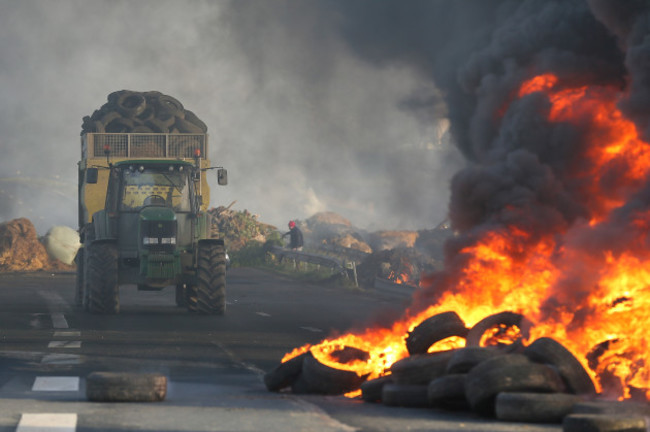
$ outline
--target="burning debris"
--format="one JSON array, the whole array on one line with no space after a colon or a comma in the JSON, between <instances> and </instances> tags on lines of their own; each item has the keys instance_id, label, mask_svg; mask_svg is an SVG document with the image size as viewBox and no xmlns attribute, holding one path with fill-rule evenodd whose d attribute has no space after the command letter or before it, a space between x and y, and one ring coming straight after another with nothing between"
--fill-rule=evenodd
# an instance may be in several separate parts
<instances>
[{"instance_id":1,"label":"burning debris","mask_svg":"<svg viewBox=\"0 0 650 432\"><path fill-rule=\"evenodd\" d=\"M300 349L286 356L284 363L264 376L268 390L277 391L290 387L294 393L346 394L359 397L368 402L382 402L387 405L472 410L484 416L496 417L503 420L561 422L577 403L596 397L596 389L590 375L578 359L553 338L540 337L525 347L523 341L528 335L529 321L519 314L506 311L486 317L469 329L455 312L443 312L427 318L404 336L393 348L401 359L393 362L387 351L378 356L366 344L364 348L353 347L353 343L363 340L333 341L316 346ZM539 406L535 409L513 412L513 408L521 403L520 398L537 401ZM379 374L372 368L371 364L382 368Z\"/></svg>"},{"instance_id":2,"label":"burning debris","mask_svg":"<svg viewBox=\"0 0 650 432\"><path fill-rule=\"evenodd\" d=\"M320 362L327 362L327 352L349 346L367 351L370 360L353 365L326 363L371 379L394 374L394 366L410 358L404 340L418 324L445 311L455 311L469 329L501 310L524 317L531 323L514 332L505 322L485 337L500 344L515 337L522 342L512 347L513 370L523 370L532 380L515 388L500 388L473 401L484 383L519 382L505 370L493 371L483 362L469 372L463 389L471 408L486 405L491 413L500 400L512 400L512 396L499 397L500 392L570 392L569 380L555 360L557 352L569 353L587 374L598 398L617 400L650 399L650 352L645 330L650 318L650 252L647 239L650 234L650 139L647 76L648 30L644 24L650 11L647 2L620 3L596 0L588 2L571 1L519 2L503 14L482 49L469 55L454 74L441 75L440 86L446 86L453 135L472 163L452 178L449 217L456 235L446 240L444 268L422 279L409 308L392 326L350 333L289 353L287 359L308 349ZM533 353L547 342L539 341L553 341L553 354L540 357ZM422 355L433 357L440 351L460 348L468 342L469 338ZM486 373L472 385L467 380L476 370ZM423 394L423 389L409 389L410 396ZM555 383L550 387L537 386L541 383Z\"/></svg>"}]
</instances>

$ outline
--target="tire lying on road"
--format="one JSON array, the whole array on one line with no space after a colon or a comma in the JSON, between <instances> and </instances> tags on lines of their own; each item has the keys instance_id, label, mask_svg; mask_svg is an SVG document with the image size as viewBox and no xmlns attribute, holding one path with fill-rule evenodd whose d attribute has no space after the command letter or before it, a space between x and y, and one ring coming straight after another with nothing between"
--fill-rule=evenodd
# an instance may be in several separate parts
<instances>
[{"instance_id":1,"label":"tire lying on road","mask_svg":"<svg viewBox=\"0 0 650 432\"><path fill-rule=\"evenodd\" d=\"M391 406L416 407L428 407L427 390L427 385L409 385L389 383L384 385L382 391L382 401L384 405Z\"/></svg>"},{"instance_id":2,"label":"tire lying on road","mask_svg":"<svg viewBox=\"0 0 650 432\"><path fill-rule=\"evenodd\" d=\"M650 404L643 402L626 400L624 401L598 400L592 401L585 401L577 403L572 407L572 414L619 414L642 415L650 418Z\"/></svg>"},{"instance_id":3,"label":"tire lying on road","mask_svg":"<svg viewBox=\"0 0 650 432\"><path fill-rule=\"evenodd\" d=\"M142 373L94 372L86 377L86 395L88 400L99 402L155 402L164 400L166 396L167 386L167 378L163 375L151 373Z\"/></svg>"},{"instance_id":4,"label":"tire lying on road","mask_svg":"<svg viewBox=\"0 0 650 432\"><path fill-rule=\"evenodd\" d=\"M457 313L452 311L436 314L424 320L410 332L406 339L406 346L410 355L427 353L428 348L437 342L452 336L466 337L468 331L464 323Z\"/></svg>"},{"instance_id":5,"label":"tire lying on road","mask_svg":"<svg viewBox=\"0 0 650 432\"><path fill-rule=\"evenodd\" d=\"M472 368L486 360L499 356L504 356L509 354L492 347L474 347L466 347L455 350L447 365L446 372L448 374L457 374L469 372Z\"/></svg>"},{"instance_id":6,"label":"tire lying on road","mask_svg":"<svg viewBox=\"0 0 650 432\"><path fill-rule=\"evenodd\" d=\"M302 363L302 370L298 380L294 384L291 389L295 392L304 393L312 393L332 395L339 395L359 389L360 385L366 380L367 375L361 376L352 371L348 371L334 368L325 365L312 356L305 356ZM297 384L298 381L304 381Z\"/></svg>"},{"instance_id":7,"label":"tire lying on road","mask_svg":"<svg viewBox=\"0 0 650 432\"><path fill-rule=\"evenodd\" d=\"M448 374L431 381L428 386L427 391L427 395L429 406L453 410L470 408L465 395L465 388L466 374Z\"/></svg>"},{"instance_id":8,"label":"tire lying on road","mask_svg":"<svg viewBox=\"0 0 650 432\"><path fill-rule=\"evenodd\" d=\"M360 388L362 392L362 399L367 402L380 402L382 398L382 392L384 385L388 384L393 383L392 377L390 376L383 376L375 379L369 380L361 384Z\"/></svg>"},{"instance_id":9,"label":"tire lying on road","mask_svg":"<svg viewBox=\"0 0 650 432\"><path fill-rule=\"evenodd\" d=\"M426 385L432 380L444 375L449 360L453 354L454 350L415 355L404 358L392 364L390 368L393 380L397 384L407 384Z\"/></svg>"},{"instance_id":10,"label":"tire lying on road","mask_svg":"<svg viewBox=\"0 0 650 432\"><path fill-rule=\"evenodd\" d=\"M313 357L312 352L308 351L306 352L279 364L278 366L264 375L264 384L269 391L277 392L284 388L291 386L296 380L302 372L303 362L306 357Z\"/></svg>"},{"instance_id":11,"label":"tire lying on road","mask_svg":"<svg viewBox=\"0 0 650 432\"><path fill-rule=\"evenodd\" d=\"M484 416L495 416L495 400L497 395L502 392L538 392L543 393L562 392L565 388L560 376L551 366L530 362L525 356L518 354L512 354L505 356L497 357L483 362L472 369L467 375L465 387L465 393L472 410Z\"/></svg>"},{"instance_id":12,"label":"tire lying on road","mask_svg":"<svg viewBox=\"0 0 650 432\"><path fill-rule=\"evenodd\" d=\"M559 393L512 393L504 392L497 395L495 408L497 420L536 423L562 423L563 418L569 414L575 404L583 400L580 396L576 395Z\"/></svg>"},{"instance_id":13,"label":"tire lying on road","mask_svg":"<svg viewBox=\"0 0 650 432\"><path fill-rule=\"evenodd\" d=\"M633 416L622 414L618 415L614 414L572 414L565 417L562 424L564 432L614 432L618 431L631 432L647 432L647 422L645 417L641 416Z\"/></svg>"},{"instance_id":14,"label":"tire lying on road","mask_svg":"<svg viewBox=\"0 0 650 432\"><path fill-rule=\"evenodd\" d=\"M589 375L582 365L571 352L558 342L551 338L543 337L536 340L524 349L523 354L535 362L549 364L555 367L565 382L569 391L578 394L587 394L594 395L596 391L594 384Z\"/></svg>"}]
</instances>

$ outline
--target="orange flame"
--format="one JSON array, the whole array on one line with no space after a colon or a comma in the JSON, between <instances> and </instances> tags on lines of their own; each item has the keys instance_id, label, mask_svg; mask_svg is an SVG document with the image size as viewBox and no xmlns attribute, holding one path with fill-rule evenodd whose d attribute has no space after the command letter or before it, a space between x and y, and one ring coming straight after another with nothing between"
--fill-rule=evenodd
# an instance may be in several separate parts
<instances>
[{"instance_id":1,"label":"orange flame","mask_svg":"<svg viewBox=\"0 0 650 432\"><path fill-rule=\"evenodd\" d=\"M459 268L447 264L442 294L428 308L416 313L413 306L390 328L368 329L293 350L283 361L309 349L319 361L332 367L354 371L360 376L377 377L385 374L392 363L408 355L404 337L423 320L437 313L455 310L469 328L488 315L507 310L521 313L534 323L529 341L545 335L558 340L581 361L594 380L598 389L616 398L629 398L634 388L650 395L650 373L647 357L650 350L645 335L650 318L650 216L650 210L637 210L622 229L628 233L624 248L612 245L604 249L584 247L578 240L607 227L615 213L647 181L650 170L650 146L640 138L636 126L616 107L621 95L617 89L605 87L560 87L558 77L545 73L522 84L517 95L520 99L534 92L542 92L551 104L546 117L550 123L570 123L583 132L588 143L567 169L582 203L590 212L590 220L577 222L549 235L535 234L515 225L507 225L482 234L472 245L461 250L454 262L464 262ZM353 347L368 353L367 359L341 364L330 354L344 347ZM488 338L503 343L520 336L516 329L496 329ZM441 350L462 346L465 342L456 340L430 349Z\"/></svg>"}]
</instances>

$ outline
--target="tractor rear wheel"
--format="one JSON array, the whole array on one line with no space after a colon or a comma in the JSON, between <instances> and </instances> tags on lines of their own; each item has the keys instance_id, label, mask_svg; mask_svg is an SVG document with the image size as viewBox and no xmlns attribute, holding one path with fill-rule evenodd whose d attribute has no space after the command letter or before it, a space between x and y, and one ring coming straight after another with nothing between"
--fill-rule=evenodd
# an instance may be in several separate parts
<instances>
[{"instance_id":1,"label":"tractor rear wheel","mask_svg":"<svg viewBox=\"0 0 650 432\"><path fill-rule=\"evenodd\" d=\"M117 246L113 243L92 243L86 252L86 289L88 296L87 304L89 312L96 314L118 314L120 308L118 278L118 253Z\"/></svg>"},{"instance_id":2,"label":"tractor rear wheel","mask_svg":"<svg viewBox=\"0 0 650 432\"><path fill-rule=\"evenodd\" d=\"M224 315L226 307L226 271L225 248L223 244L205 243L198 244L198 256L196 280L196 284L189 288L188 309L193 312L197 312L203 314L211 314Z\"/></svg>"}]
</instances>

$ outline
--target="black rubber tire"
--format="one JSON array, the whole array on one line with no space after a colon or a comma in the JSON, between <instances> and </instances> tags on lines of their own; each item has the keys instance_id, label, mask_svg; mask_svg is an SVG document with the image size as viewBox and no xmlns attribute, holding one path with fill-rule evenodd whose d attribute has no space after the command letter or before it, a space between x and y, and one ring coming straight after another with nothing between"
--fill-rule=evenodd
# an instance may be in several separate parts
<instances>
[{"instance_id":1,"label":"black rubber tire","mask_svg":"<svg viewBox=\"0 0 650 432\"><path fill-rule=\"evenodd\" d=\"M618 414L641 415L648 417L650 417L650 404L645 402L629 401L630 400L622 401L596 400L594 401L585 401L577 403L574 405L571 412L575 414Z\"/></svg>"},{"instance_id":2,"label":"black rubber tire","mask_svg":"<svg viewBox=\"0 0 650 432\"><path fill-rule=\"evenodd\" d=\"M466 347L455 350L447 365L446 372L448 374L460 374L469 372L474 367L482 362L495 357L509 355L506 353L492 347Z\"/></svg>"},{"instance_id":3,"label":"black rubber tire","mask_svg":"<svg viewBox=\"0 0 650 432\"><path fill-rule=\"evenodd\" d=\"M75 289L75 307L83 307L84 285L84 278L85 274L84 269L85 262L84 253L84 247L79 248L75 257L76 270Z\"/></svg>"},{"instance_id":4,"label":"black rubber tire","mask_svg":"<svg viewBox=\"0 0 650 432\"><path fill-rule=\"evenodd\" d=\"M303 379L309 384L312 393L331 395L338 395L350 392L359 389L360 385L366 380L366 376L359 376L354 372L332 368L319 362L314 356L307 356L303 359L302 366L302 372L300 376Z\"/></svg>"},{"instance_id":5,"label":"black rubber tire","mask_svg":"<svg viewBox=\"0 0 650 432\"><path fill-rule=\"evenodd\" d=\"M442 408L450 410L454 410L469 409L469 404L465 395L465 388L466 374L448 374L431 381L428 385L427 395L429 406Z\"/></svg>"},{"instance_id":6,"label":"black rubber tire","mask_svg":"<svg viewBox=\"0 0 650 432\"><path fill-rule=\"evenodd\" d=\"M392 377L390 376L384 376L367 381L361 384L360 388L362 392L361 399L367 402L380 402L382 397L382 390L384 385L388 384L393 383Z\"/></svg>"},{"instance_id":7,"label":"black rubber tire","mask_svg":"<svg viewBox=\"0 0 650 432\"><path fill-rule=\"evenodd\" d=\"M114 111L110 111L105 113L99 118L99 121L105 126L106 126L116 119L121 118L121 116L118 112Z\"/></svg>"},{"instance_id":8,"label":"black rubber tire","mask_svg":"<svg viewBox=\"0 0 650 432\"><path fill-rule=\"evenodd\" d=\"M94 314L118 314L120 309L118 277L118 252L116 244L112 242L94 242L89 245L86 252L87 256L86 266L86 290L88 294L88 311Z\"/></svg>"},{"instance_id":9,"label":"black rubber tire","mask_svg":"<svg viewBox=\"0 0 650 432\"><path fill-rule=\"evenodd\" d=\"M307 357L313 357L310 351L308 351L284 362L265 374L263 380L268 391L276 392L292 385L300 375L302 371L304 359Z\"/></svg>"},{"instance_id":10,"label":"black rubber tire","mask_svg":"<svg viewBox=\"0 0 650 432\"><path fill-rule=\"evenodd\" d=\"M202 129L198 126L184 119L176 117L174 123L174 127L177 128L180 133L195 134L200 134L204 133Z\"/></svg>"},{"instance_id":11,"label":"black rubber tire","mask_svg":"<svg viewBox=\"0 0 650 432\"><path fill-rule=\"evenodd\" d=\"M124 92L117 97L115 103L117 111L126 117L131 118L139 115L146 109L146 100L143 94L136 92Z\"/></svg>"},{"instance_id":12,"label":"black rubber tire","mask_svg":"<svg viewBox=\"0 0 650 432\"><path fill-rule=\"evenodd\" d=\"M146 121L145 120L144 125L151 129L154 133L168 133L169 131L169 127L163 122L156 118L152 118Z\"/></svg>"},{"instance_id":13,"label":"black rubber tire","mask_svg":"<svg viewBox=\"0 0 650 432\"><path fill-rule=\"evenodd\" d=\"M86 396L88 400L96 402L157 402L162 401L166 398L167 384L167 379L164 375L156 374L121 373L115 372L94 372L86 377Z\"/></svg>"},{"instance_id":14,"label":"black rubber tire","mask_svg":"<svg viewBox=\"0 0 650 432\"><path fill-rule=\"evenodd\" d=\"M565 382L569 391L576 394L581 394L594 395L596 391L593 381L578 359L567 349L563 345L551 338L543 337L536 340L523 350L523 354L535 362L549 364L555 367Z\"/></svg>"},{"instance_id":15,"label":"black rubber tire","mask_svg":"<svg viewBox=\"0 0 650 432\"><path fill-rule=\"evenodd\" d=\"M108 133L130 133L134 126L134 122L132 120L125 118L121 117L113 120L105 126L105 131Z\"/></svg>"},{"instance_id":16,"label":"black rubber tire","mask_svg":"<svg viewBox=\"0 0 650 432\"><path fill-rule=\"evenodd\" d=\"M212 314L221 315L225 314L226 308L226 275L225 248L223 244L209 243L199 243L198 248L196 284L189 289L189 293L188 310L202 314Z\"/></svg>"},{"instance_id":17,"label":"black rubber tire","mask_svg":"<svg viewBox=\"0 0 650 432\"><path fill-rule=\"evenodd\" d=\"M453 354L454 350L416 355L404 358L392 364L390 370L394 383L405 385L425 385L444 374L449 360Z\"/></svg>"},{"instance_id":18,"label":"black rubber tire","mask_svg":"<svg viewBox=\"0 0 650 432\"><path fill-rule=\"evenodd\" d=\"M562 423L563 418L571 413L573 405L583 400L582 396L562 393L533 393L519 392L515 393L505 392L497 394L495 406L496 418L500 420L507 421L534 423Z\"/></svg>"},{"instance_id":19,"label":"black rubber tire","mask_svg":"<svg viewBox=\"0 0 650 432\"><path fill-rule=\"evenodd\" d=\"M633 416L622 414L618 415L610 414L572 414L565 417L562 423L564 432L647 432L647 425L646 418L642 416Z\"/></svg>"},{"instance_id":20,"label":"black rubber tire","mask_svg":"<svg viewBox=\"0 0 650 432\"><path fill-rule=\"evenodd\" d=\"M291 389L292 393L297 394L311 394L318 393L318 391L312 387L310 383L307 382L301 374L296 377L291 384Z\"/></svg>"},{"instance_id":21,"label":"black rubber tire","mask_svg":"<svg viewBox=\"0 0 650 432\"><path fill-rule=\"evenodd\" d=\"M383 386L381 399L383 404L389 406L416 407L428 407L427 392L427 385L409 385L390 383Z\"/></svg>"},{"instance_id":22,"label":"black rubber tire","mask_svg":"<svg viewBox=\"0 0 650 432\"><path fill-rule=\"evenodd\" d=\"M453 336L466 337L468 330L462 320L455 311L436 314L424 320L409 333L406 339L406 346L409 354L424 354L435 343L446 338Z\"/></svg>"},{"instance_id":23,"label":"black rubber tire","mask_svg":"<svg viewBox=\"0 0 650 432\"><path fill-rule=\"evenodd\" d=\"M185 120L199 127L202 132L203 133L207 133L207 125L197 116L192 111L186 110L185 111Z\"/></svg>"},{"instance_id":24,"label":"black rubber tire","mask_svg":"<svg viewBox=\"0 0 650 432\"><path fill-rule=\"evenodd\" d=\"M508 356L498 357L485 361L472 369L467 375L465 389L467 399L473 411L485 416L495 416L495 399L498 393L505 392L536 392L545 393L560 392L564 390L564 385L560 376L554 369L546 365L530 362L524 355L513 354Z\"/></svg>"},{"instance_id":25,"label":"black rubber tire","mask_svg":"<svg viewBox=\"0 0 650 432\"><path fill-rule=\"evenodd\" d=\"M489 330L498 326L504 326L508 327L515 326L519 328L521 333L521 337L511 345L502 345L497 347L509 350L514 350L521 347L521 340L526 339L529 335L529 331L532 324L521 314L508 311L504 311L487 317L480 321L471 328L467 334L466 339L466 346L482 346L481 341L484 334Z\"/></svg>"}]
</instances>

